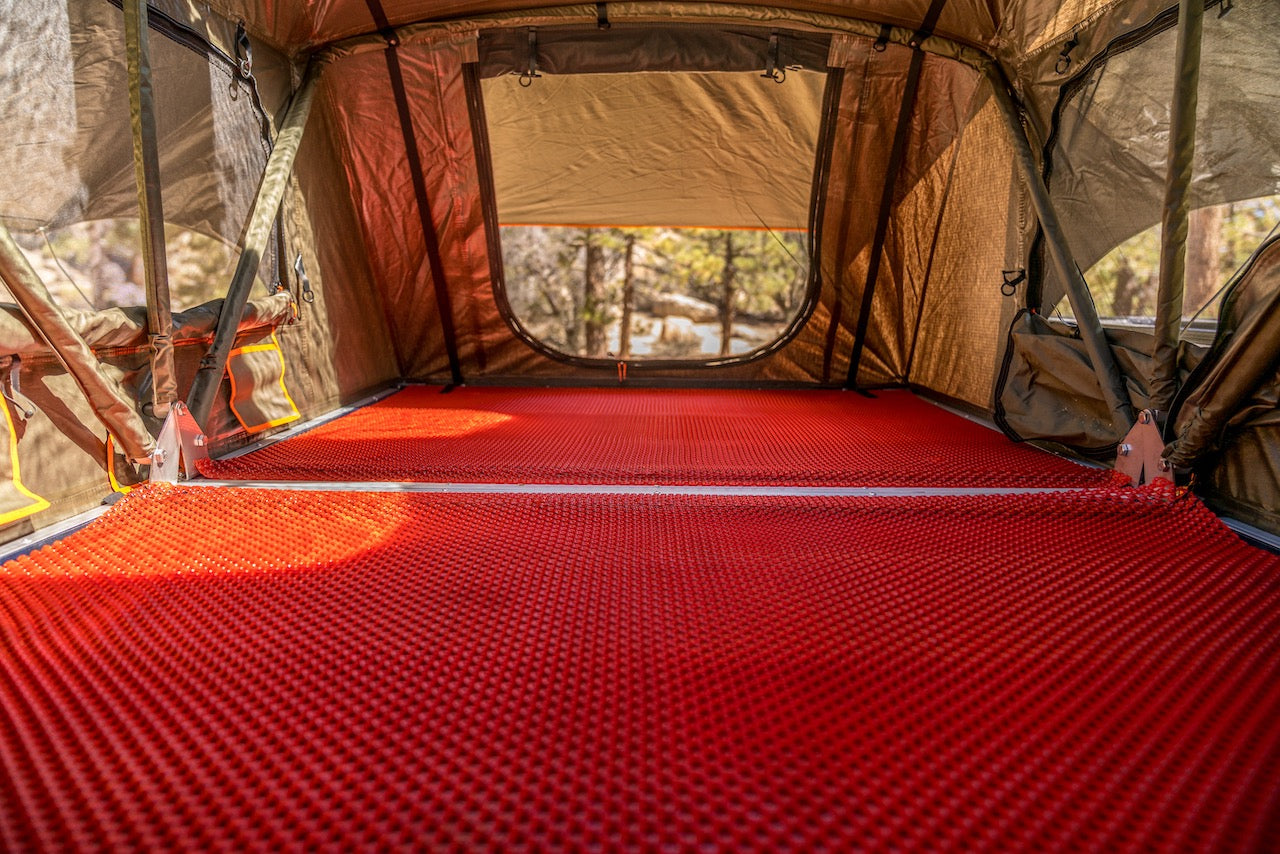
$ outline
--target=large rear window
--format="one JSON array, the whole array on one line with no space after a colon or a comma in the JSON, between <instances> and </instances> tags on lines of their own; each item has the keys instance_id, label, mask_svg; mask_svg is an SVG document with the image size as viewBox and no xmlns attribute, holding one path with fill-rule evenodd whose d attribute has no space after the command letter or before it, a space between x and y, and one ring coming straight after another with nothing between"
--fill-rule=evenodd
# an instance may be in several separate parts
<instances>
[{"instance_id":1,"label":"large rear window","mask_svg":"<svg viewBox=\"0 0 1280 854\"><path fill-rule=\"evenodd\" d=\"M759 70L497 75L482 81L500 245L499 300L515 330L536 345L564 357L607 360L672 360L698 362L745 358L774 346L796 327L810 291L812 185L827 73L791 65L766 76Z\"/></svg>"}]
</instances>

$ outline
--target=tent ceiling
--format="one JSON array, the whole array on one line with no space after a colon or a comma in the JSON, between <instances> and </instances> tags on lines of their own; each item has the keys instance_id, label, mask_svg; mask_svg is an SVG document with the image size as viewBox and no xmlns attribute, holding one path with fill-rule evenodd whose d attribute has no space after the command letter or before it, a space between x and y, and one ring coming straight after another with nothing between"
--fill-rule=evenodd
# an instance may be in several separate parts
<instances>
[{"instance_id":1,"label":"tent ceiling","mask_svg":"<svg viewBox=\"0 0 1280 854\"><path fill-rule=\"evenodd\" d=\"M291 52L305 50L329 42L378 30L366 0L214 0L209 4L232 20L243 19L258 35ZM557 5L549 0L380 0L390 25L398 26L421 21L440 20L538 8ZM918 27L925 17L931 0L774 0L769 6L889 23L908 28ZM936 34L976 46L989 46L996 40L1005 0L947 0L935 29ZM1059 4L1031 0L1025 5L1044 6L1039 10L1026 10L1025 23L1040 20L1046 25ZM167 0L178 5L187 5L193 0Z\"/></svg>"}]
</instances>

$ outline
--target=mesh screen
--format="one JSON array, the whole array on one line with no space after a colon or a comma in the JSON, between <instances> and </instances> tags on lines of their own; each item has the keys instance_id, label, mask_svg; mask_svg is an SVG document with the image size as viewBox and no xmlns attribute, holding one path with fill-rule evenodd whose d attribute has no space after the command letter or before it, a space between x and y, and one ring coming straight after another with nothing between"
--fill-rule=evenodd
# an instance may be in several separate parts
<instances>
[{"instance_id":1,"label":"mesh screen","mask_svg":"<svg viewBox=\"0 0 1280 854\"><path fill-rule=\"evenodd\" d=\"M1161 221L1168 145L1169 106L1172 102L1177 29L1169 27L1162 32L1131 37L1115 46L1113 55L1070 83L1054 131L1055 146L1050 150L1051 192L1077 263L1084 270L1128 238ZM1280 34L1280 7L1267 2L1239 8L1224 16L1209 13L1204 20L1192 192L1193 208L1280 194L1280 177L1276 171L1276 140L1280 135L1280 81L1271 71ZM1048 271L1045 305L1050 306L1062 296L1062 284ZM1109 310L1112 299L1105 299L1102 308Z\"/></svg>"},{"instance_id":2,"label":"mesh screen","mask_svg":"<svg viewBox=\"0 0 1280 854\"><path fill-rule=\"evenodd\" d=\"M0 218L17 231L56 226L87 220L137 217L137 193L133 165L123 14L107 0L85 0L74 3L25 4L20 14L8 15L0 34L0 50L13 73L2 78L6 132L0 138L0 158L10 167L0 188ZM153 15L150 44L166 220L234 244L239 240L263 171L270 145L264 130L265 116L251 92L227 60L177 42L159 14Z\"/></svg>"},{"instance_id":3,"label":"mesh screen","mask_svg":"<svg viewBox=\"0 0 1280 854\"><path fill-rule=\"evenodd\" d=\"M1237 541L1195 500L1136 490L996 498L865 500L586 496L415 496L150 487L135 491L87 530L0 568L0 770L0 841L7 850L114 848L162 849L849 850L857 848L995 850L1263 850L1280 835L1280 562Z\"/></svg>"}]
</instances>

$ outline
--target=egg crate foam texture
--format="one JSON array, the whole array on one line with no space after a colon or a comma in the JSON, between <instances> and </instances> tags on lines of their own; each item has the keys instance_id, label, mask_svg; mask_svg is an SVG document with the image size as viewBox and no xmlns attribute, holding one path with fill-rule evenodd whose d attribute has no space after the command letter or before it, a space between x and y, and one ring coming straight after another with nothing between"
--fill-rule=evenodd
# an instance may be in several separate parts
<instances>
[{"instance_id":1,"label":"egg crate foam texture","mask_svg":"<svg viewBox=\"0 0 1280 854\"><path fill-rule=\"evenodd\" d=\"M424 481L429 482L930 487L1089 487L1107 484L1110 472L1085 467L1013 441L1001 434L924 401L907 391L877 392L874 400L850 392L807 390L765 391L715 390L458 388L444 395L435 387L409 387L383 400L301 434L240 457L202 462L200 472L212 479L300 481Z\"/></svg>"},{"instance_id":2,"label":"egg crate foam texture","mask_svg":"<svg viewBox=\"0 0 1280 854\"><path fill-rule=\"evenodd\" d=\"M367 849L845 851L857 849L1261 849L1280 837L1280 560L1237 540L1194 497L1175 502L1169 489L1102 490L992 497L854 498L353 493L149 485L134 491L90 527L0 567L0 849Z\"/></svg>"}]
</instances>

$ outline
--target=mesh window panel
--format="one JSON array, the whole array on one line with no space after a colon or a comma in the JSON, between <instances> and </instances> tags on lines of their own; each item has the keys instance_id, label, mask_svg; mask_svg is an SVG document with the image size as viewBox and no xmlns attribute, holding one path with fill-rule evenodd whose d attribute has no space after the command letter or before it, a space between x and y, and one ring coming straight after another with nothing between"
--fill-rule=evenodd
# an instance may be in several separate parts
<instances>
[{"instance_id":1,"label":"mesh window panel","mask_svg":"<svg viewBox=\"0 0 1280 854\"><path fill-rule=\"evenodd\" d=\"M5 133L0 136L0 161L6 164L6 179L0 183L0 220L19 233L92 220L138 219L137 192L133 163L123 13L106 0L85 0L74 3L29 4L0 31L0 53L17 73L5 77ZM150 46L166 222L236 245L247 220L270 149L266 116L254 93L225 56L202 45L159 13L151 14ZM264 279L275 277L274 238L261 268Z\"/></svg>"},{"instance_id":2,"label":"mesh window panel","mask_svg":"<svg viewBox=\"0 0 1280 854\"><path fill-rule=\"evenodd\" d=\"M746 357L772 347L791 333L808 301L810 204L827 72L792 68L775 81L751 71L544 74L537 78L500 75L482 81L503 265L502 286L515 332L557 355L583 358L703 362Z\"/></svg>"},{"instance_id":3,"label":"mesh window panel","mask_svg":"<svg viewBox=\"0 0 1280 854\"><path fill-rule=\"evenodd\" d=\"M1177 30L1170 19L1161 32L1136 32L1113 43L1110 58L1089 65L1066 87L1052 135L1050 189L1077 263L1086 272L1110 250L1161 221L1168 149L1169 106L1172 101ZM1274 71L1280 34L1280 4L1256 3L1239 5L1225 16L1205 15L1198 100L1196 152L1192 182L1192 208L1198 208L1280 194L1276 141L1280 136L1280 78ZM1062 298L1063 287L1051 270L1046 272L1045 310ZM1145 287L1153 289L1159 258L1133 259L1140 279L1151 276ZM1090 281L1101 314L1111 311L1114 297L1095 277Z\"/></svg>"}]
</instances>

